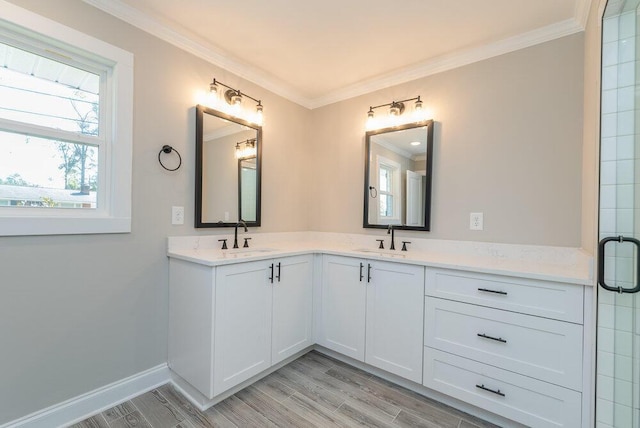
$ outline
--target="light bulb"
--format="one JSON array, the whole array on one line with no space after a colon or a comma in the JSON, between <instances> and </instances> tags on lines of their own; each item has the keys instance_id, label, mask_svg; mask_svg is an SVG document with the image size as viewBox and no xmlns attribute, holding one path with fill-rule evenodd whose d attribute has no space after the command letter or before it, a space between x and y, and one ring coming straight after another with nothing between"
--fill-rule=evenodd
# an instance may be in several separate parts
<instances>
[{"instance_id":1,"label":"light bulb","mask_svg":"<svg viewBox=\"0 0 640 428\"><path fill-rule=\"evenodd\" d=\"M211 84L210 82L209 90L213 95L217 96L218 92L218 86L215 81L215 78L214 80Z\"/></svg>"},{"instance_id":2,"label":"light bulb","mask_svg":"<svg viewBox=\"0 0 640 428\"><path fill-rule=\"evenodd\" d=\"M256 141L254 140L250 140L247 144L247 153L246 157L255 157L256 155L256 149L255 145Z\"/></svg>"},{"instance_id":3,"label":"light bulb","mask_svg":"<svg viewBox=\"0 0 640 428\"><path fill-rule=\"evenodd\" d=\"M231 110L233 115L237 117L241 116L242 110L242 98L240 94L238 93L234 93L236 94L232 95L230 100L231 102Z\"/></svg>"},{"instance_id":4,"label":"light bulb","mask_svg":"<svg viewBox=\"0 0 640 428\"><path fill-rule=\"evenodd\" d=\"M365 127L368 130L374 129L375 124L375 120L373 108L371 106L369 111L368 111L366 124Z\"/></svg>"},{"instance_id":5,"label":"light bulb","mask_svg":"<svg viewBox=\"0 0 640 428\"><path fill-rule=\"evenodd\" d=\"M219 88L214 79L214 81L210 83L209 87L209 91L206 97L206 101L209 106L213 107L217 107L219 96Z\"/></svg>"},{"instance_id":6,"label":"light bulb","mask_svg":"<svg viewBox=\"0 0 640 428\"><path fill-rule=\"evenodd\" d=\"M259 101L257 107L256 105L255 123L262 126L264 118L263 117L263 107Z\"/></svg>"}]
</instances>

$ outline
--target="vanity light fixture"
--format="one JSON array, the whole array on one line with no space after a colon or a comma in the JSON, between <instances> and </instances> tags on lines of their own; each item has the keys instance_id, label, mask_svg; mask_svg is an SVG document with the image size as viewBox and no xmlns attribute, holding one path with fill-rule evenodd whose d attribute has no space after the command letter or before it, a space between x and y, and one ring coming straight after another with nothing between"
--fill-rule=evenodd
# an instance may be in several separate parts
<instances>
[{"instance_id":1,"label":"vanity light fixture","mask_svg":"<svg viewBox=\"0 0 640 428\"><path fill-rule=\"evenodd\" d=\"M221 110L234 116L242 118L256 124L262 125L263 119L263 106L260 100L254 98L238 89L233 88L215 79L209 85L209 102L212 108ZM256 103L255 112L246 111L242 108L243 102L245 98L252 100ZM221 94L220 86L227 88Z\"/></svg>"},{"instance_id":2,"label":"vanity light fixture","mask_svg":"<svg viewBox=\"0 0 640 428\"><path fill-rule=\"evenodd\" d=\"M420 96L407 99L374 106L370 106L367 116L367 123L366 128L369 130L378 128L393 127L405 122L427 120L423 117L423 103ZM408 120L404 121L401 118L406 108L405 104L411 101L415 101L413 111L411 117L407 117ZM383 107L387 107L389 108L387 117L380 117L380 119L376 119L374 110Z\"/></svg>"},{"instance_id":3,"label":"vanity light fixture","mask_svg":"<svg viewBox=\"0 0 640 428\"><path fill-rule=\"evenodd\" d=\"M389 116L394 117L400 116L404 111L405 107L403 102L397 102L393 101L389 109Z\"/></svg>"},{"instance_id":4,"label":"vanity light fixture","mask_svg":"<svg viewBox=\"0 0 640 428\"><path fill-rule=\"evenodd\" d=\"M242 159L251 158L256 156L256 138L250 139L236 143L235 152L235 157L238 159Z\"/></svg>"}]
</instances>

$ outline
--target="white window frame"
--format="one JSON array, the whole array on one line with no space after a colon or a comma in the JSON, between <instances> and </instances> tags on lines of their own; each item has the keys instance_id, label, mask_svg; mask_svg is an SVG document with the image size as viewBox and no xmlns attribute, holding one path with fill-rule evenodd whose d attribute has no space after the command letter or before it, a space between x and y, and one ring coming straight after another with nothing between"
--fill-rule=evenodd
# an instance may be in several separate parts
<instances>
[{"instance_id":1,"label":"white window frame","mask_svg":"<svg viewBox=\"0 0 640 428\"><path fill-rule=\"evenodd\" d=\"M381 200L378 196L377 214L380 222L384 222L386 224L401 224L402 209L401 204L401 167L400 163L394 161L379 155L376 158L376 170L377 188L380 195L385 194L392 196L393 200L393 216L384 216L380 215L380 202ZM381 190L380 175L380 171L383 167L391 171L392 175L391 181L392 187L391 191L384 192Z\"/></svg>"},{"instance_id":2,"label":"white window frame","mask_svg":"<svg viewBox=\"0 0 640 428\"><path fill-rule=\"evenodd\" d=\"M0 236L79 234L114 233L131 233L131 193L132 157L133 101L133 54L56 22L19 7L4 0L0 0L0 35L29 45L43 48L60 53L76 62L84 64L96 64L102 70L100 96L100 132L99 141L86 138L87 142L98 146L99 156L99 182L97 208L83 210L77 209L37 208L20 209L0 206ZM55 138L57 130L0 119L0 130L25 133L34 136Z\"/></svg>"}]
</instances>

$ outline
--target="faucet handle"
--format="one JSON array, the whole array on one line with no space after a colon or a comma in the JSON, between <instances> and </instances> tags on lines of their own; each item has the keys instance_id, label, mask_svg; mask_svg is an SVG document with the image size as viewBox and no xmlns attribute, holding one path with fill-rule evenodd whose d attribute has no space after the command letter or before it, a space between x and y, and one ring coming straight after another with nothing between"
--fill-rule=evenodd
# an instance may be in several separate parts
<instances>
[{"instance_id":1,"label":"faucet handle","mask_svg":"<svg viewBox=\"0 0 640 428\"><path fill-rule=\"evenodd\" d=\"M244 243L243 248L249 248L248 240L252 239L249 236L248 238L244 238Z\"/></svg>"},{"instance_id":2,"label":"faucet handle","mask_svg":"<svg viewBox=\"0 0 640 428\"><path fill-rule=\"evenodd\" d=\"M380 243L378 248L380 249L384 249L384 239L378 239L375 241L378 241Z\"/></svg>"},{"instance_id":3,"label":"faucet handle","mask_svg":"<svg viewBox=\"0 0 640 428\"><path fill-rule=\"evenodd\" d=\"M223 242L221 249L224 250L228 249L227 244L227 239L220 239L217 241L222 242Z\"/></svg>"},{"instance_id":4,"label":"faucet handle","mask_svg":"<svg viewBox=\"0 0 640 428\"><path fill-rule=\"evenodd\" d=\"M401 251L407 251L407 249L406 244L410 244L412 242L408 241L402 241L402 247Z\"/></svg>"}]
</instances>

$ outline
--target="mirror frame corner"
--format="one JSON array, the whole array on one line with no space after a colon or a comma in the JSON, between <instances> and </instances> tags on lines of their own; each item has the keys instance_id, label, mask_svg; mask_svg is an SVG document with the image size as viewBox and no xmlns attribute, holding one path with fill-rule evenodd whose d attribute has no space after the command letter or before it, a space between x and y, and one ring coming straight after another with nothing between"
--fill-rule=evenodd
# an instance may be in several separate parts
<instances>
[{"instance_id":1,"label":"mirror frame corner","mask_svg":"<svg viewBox=\"0 0 640 428\"><path fill-rule=\"evenodd\" d=\"M431 207L432 185L433 153L434 127L434 120L430 119L425 121L413 122L396 126L367 131L365 133L365 153L364 184L364 195L363 228L383 229L387 229L389 225L385 224L375 224L369 222L369 197L370 175L371 169L370 160L371 136L380 134L426 126L427 127L426 156L426 183L424 191L424 226L416 226L394 225L394 229L401 230L431 231Z\"/></svg>"},{"instance_id":2,"label":"mirror frame corner","mask_svg":"<svg viewBox=\"0 0 640 428\"><path fill-rule=\"evenodd\" d=\"M202 215L203 201L202 188L203 190L203 176L204 114L208 114L212 116L254 129L256 132L256 221L244 221L248 227L261 227L261 194L262 150L262 126L258 125L203 105L198 104L196 107L196 129L195 138L196 142L195 189L195 211L194 228L201 228L235 227L238 222L218 222L212 223L203 221ZM238 205L241 203L239 198Z\"/></svg>"}]
</instances>

